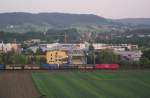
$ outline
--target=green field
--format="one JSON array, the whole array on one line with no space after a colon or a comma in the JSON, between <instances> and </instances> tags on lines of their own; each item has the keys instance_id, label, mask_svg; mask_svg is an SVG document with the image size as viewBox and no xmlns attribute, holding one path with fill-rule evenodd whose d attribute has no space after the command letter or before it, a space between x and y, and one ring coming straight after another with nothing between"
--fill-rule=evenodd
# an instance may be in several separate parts
<instances>
[{"instance_id":1,"label":"green field","mask_svg":"<svg viewBox=\"0 0 150 98\"><path fill-rule=\"evenodd\" d=\"M131 71L127 72L55 72L37 73L33 73L32 75L36 85L37 85L37 87L41 93L46 95L47 97L45 98L150 98L150 71Z\"/></svg>"}]
</instances>

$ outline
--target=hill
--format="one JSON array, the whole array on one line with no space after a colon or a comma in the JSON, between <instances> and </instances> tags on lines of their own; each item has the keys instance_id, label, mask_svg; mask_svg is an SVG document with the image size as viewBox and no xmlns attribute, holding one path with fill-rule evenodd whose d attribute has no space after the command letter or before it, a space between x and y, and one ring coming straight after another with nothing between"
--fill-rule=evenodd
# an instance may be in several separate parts
<instances>
[{"instance_id":1,"label":"hill","mask_svg":"<svg viewBox=\"0 0 150 98\"><path fill-rule=\"evenodd\" d=\"M29 32L44 32L49 30L50 29L62 29L75 28L79 31L83 32L108 32L112 30L123 31L127 29L136 29L150 28L150 18L139 18L119 19L113 20L115 19L107 19L103 17L91 14L77 14L59 13L36 13L38 14L20 12L17 12L13 13L1 13L0 16L0 31L11 32L16 32L20 33Z\"/></svg>"},{"instance_id":2,"label":"hill","mask_svg":"<svg viewBox=\"0 0 150 98\"><path fill-rule=\"evenodd\" d=\"M124 23L122 24L127 24L140 25L150 25L150 18L126 18L124 19L116 19L115 22Z\"/></svg>"},{"instance_id":3,"label":"hill","mask_svg":"<svg viewBox=\"0 0 150 98\"><path fill-rule=\"evenodd\" d=\"M87 14L73 14L57 13L42 13L36 14L26 13L19 12L15 13L4 13L0 14L0 24L7 25L17 25L27 23L39 24L44 23L48 23L52 25L64 25L62 26L67 25L69 25L79 23L92 23L96 24L94 23L106 22L107 20L102 17L96 16L97 15Z\"/></svg>"},{"instance_id":4,"label":"hill","mask_svg":"<svg viewBox=\"0 0 150 98\"><path fill-rule=\"evenodd\" d=\"M96 25L108 23L107 19L106 19L102 17L90 14L74 14L56 13L41 13L37 14L27 13L18 12L16 13L1 13L0 16L0 30L16 32L15 31L21 32L32 31L42 31L47 30L53 28L64 28L73 26L82 25Z\"/></svg>"}]
</instances>

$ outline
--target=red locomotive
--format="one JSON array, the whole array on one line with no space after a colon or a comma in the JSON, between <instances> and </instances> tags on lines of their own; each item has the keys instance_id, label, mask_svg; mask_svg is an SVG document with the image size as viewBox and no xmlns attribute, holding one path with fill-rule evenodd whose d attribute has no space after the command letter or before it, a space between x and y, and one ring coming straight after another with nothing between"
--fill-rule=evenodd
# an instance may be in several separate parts
<instances>
[{"instance_id":1,"label":"red locomotive","mask_svg":"<svg viewBox=\"0 0 150 98\"><path fill-rule=\"evenodd\" d=\"M119 69L120 65L118 64L96 64L95 67L97 69L111 69L115 70Z\"/></svg>"}]
</instances>

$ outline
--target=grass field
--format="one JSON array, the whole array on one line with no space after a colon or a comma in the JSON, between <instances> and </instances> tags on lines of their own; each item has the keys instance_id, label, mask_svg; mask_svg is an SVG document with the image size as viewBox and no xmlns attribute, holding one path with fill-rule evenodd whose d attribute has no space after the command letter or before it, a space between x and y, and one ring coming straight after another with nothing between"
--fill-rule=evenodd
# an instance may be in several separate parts
<instances>
[{"instance_id":1,"label":"grass field","mask_svg":"<svg viewBox=\"0 0 150 98\"><path fill-rule=\"evenodd\" d=\"M150 98L150 71L131 71L127 72L57 72L37 73L33 73L32 76L34 81L37 86L37 87L41 93L46 95L47 97L45 98Z\"/></svg>"}]
</instances>

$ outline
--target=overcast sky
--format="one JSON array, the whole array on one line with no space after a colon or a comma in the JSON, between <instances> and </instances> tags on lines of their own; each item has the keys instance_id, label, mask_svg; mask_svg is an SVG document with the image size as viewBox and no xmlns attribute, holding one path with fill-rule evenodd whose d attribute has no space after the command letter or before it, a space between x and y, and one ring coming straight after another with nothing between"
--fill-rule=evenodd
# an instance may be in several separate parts
<instances>
[{"instance_id":1,"label":"overcast sky","mask_svg":"<svg viewBox=\"0 0 150 98\"><path fill-rule=\"evenodd\" d=\"M94 14L108 18L146 18L150 18L150 0L0 0L0 13L7 12L29 12L33 13L44 12L57 12L70 13L89 14Z\"/></svg>"}]
</instances>

